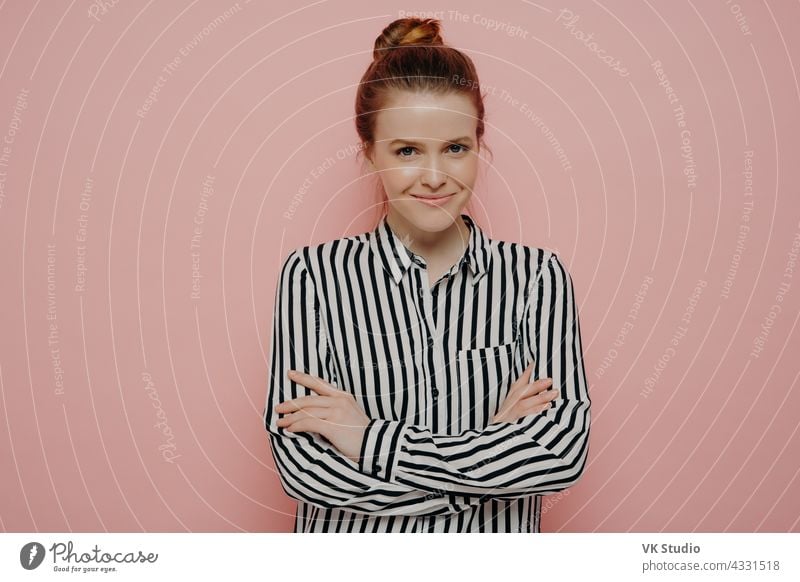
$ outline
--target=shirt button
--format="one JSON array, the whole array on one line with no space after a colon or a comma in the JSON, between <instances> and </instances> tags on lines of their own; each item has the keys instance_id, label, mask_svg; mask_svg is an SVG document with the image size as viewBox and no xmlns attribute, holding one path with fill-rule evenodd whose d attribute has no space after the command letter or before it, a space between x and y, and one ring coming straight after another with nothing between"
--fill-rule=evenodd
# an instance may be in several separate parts
<instances>
[{"instance_id":1,"label":"shirt button","mask_svg":"<svg viewBox=\"0 0 800 582\"><path fill-rule=\"evenodd\" d=\"M382 466L380 464L376 464L374 467L376 472L377 470L379 473L382 469Z\"/></svg>"},{"instance_id":2,"label":"shirt button","mask_svg":"<svg viewBox=\"0 0 800 582\"><path fill-rule=\"evenodd\" d=\"M434 339L433 337L429 337L427 341L427 343L429 348L433 348L434 346Z\"/></svg>"},{"instance_id":3,"label":"shirt button","mask_svg":"<svg viewBox=\"0 0 800 582\"><path fill-rule=\"evenodd\" d=\"M433 388L432 390L432 394L434 397L438 396L439 392L440 391L436 388Z\"/></svg>"}]
</instances>

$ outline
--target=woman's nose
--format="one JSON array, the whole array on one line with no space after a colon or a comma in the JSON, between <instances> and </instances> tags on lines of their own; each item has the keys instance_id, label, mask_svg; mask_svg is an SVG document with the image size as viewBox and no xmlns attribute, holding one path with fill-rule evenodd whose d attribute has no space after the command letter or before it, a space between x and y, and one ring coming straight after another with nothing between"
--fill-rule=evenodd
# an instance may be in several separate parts
<instances>
[{"instance_id":1,"label":"woman's nose","mask_svg":"<svg viewBox=\"0 0 800 582\"><path fill-rule=\"evenodd\" d=\"M446 182L447 178L447 174L434 164L430 164L422 170L422 176L421 181L426 185L433 189L436 189Z\"/></svg>"}]
</instances>

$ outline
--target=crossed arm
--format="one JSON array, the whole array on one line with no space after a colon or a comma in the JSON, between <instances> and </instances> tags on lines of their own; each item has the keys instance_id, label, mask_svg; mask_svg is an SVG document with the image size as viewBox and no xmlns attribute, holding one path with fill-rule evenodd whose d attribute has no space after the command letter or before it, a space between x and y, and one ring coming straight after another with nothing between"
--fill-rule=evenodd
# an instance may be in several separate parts
<instances>
[{"instance_id":1,"label":"crossed arm","mask_svg":"<svg viewBox=\"0 0 800 582\"><path fill-rule=\"evenodd\" d=\"M581 475L587 458L590 417L590 402L583 366L579 324L571 278L555 254L545 258L531 287L525 315L529 360L535 360L535 377L551 377L560 394L555 408L511 422L501 422L455 435L434 434L426 427L396 420L370 419L365 426L358 456L349 458L319 432L290 432L278 424L276 407L281 402L311 393L306 387L288 379L287 370L302 370L334 386L336 382L335 370L329 364L327 340L322 329L315 325L319 301L301 250L291 252L284 263L279 278L273 322L270 383L264 417L281 483L288 496L326 507L338 507L361 513L388 515L424 515L454 512L481 503L488 497L512 499L537 493L552 493L573 485Z\"/></svg>"}]
</instances>

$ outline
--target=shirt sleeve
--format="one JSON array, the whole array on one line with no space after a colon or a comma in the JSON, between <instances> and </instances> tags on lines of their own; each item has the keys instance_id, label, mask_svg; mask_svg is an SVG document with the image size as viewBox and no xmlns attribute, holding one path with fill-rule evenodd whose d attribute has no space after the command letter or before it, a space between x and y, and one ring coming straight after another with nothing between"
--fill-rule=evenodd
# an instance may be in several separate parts
<instances>
[{"instance_id":1,"label":"shirt sleeve","mask_svg":"<svg viewBox=\"0 0 800 582\"><path fill-rule=\"evenodd\" d=\"M579 321L571 277L555 254L551 253L543 262L526 304L525 318L529 340L528 356L536 360L531 381L550 376L560 395L548 410L510 422L493 423L482 429L470 429L455 435L435 434L425 427L394 420L372 420L366 430L361 466L363 471L389 483L405 485L425 490L443 490L461 495L512 499L527 495L553 493L574 485L583 472L587 457L590 420L590 401L583 363Z\"/></svg>"},{"instance_id":2,"label":"shirt sleeve","mask_svg":"<svg viewBox=\"0 0 800 582\"><path fill-rule=\"evenodd\" d=\"M331 364L327 337L319 315L320 307L314 284L300 250L293 250L283 263L277 286L270 347L270 378L263 420L268 433L275 465L284 491L290 497L320 506L342 508L359 513L378 515L433 515L460 511L480 501L442 491L433 492L391 482L361 470L361 466L344 455L320 434L311 432L289 432L277 425L278 414L273 409L279 402L316 393L306 387L287 379L287 370L294 369L322 378L332 384L336 384L335 368Z\"/></svg>"}]
</instances>

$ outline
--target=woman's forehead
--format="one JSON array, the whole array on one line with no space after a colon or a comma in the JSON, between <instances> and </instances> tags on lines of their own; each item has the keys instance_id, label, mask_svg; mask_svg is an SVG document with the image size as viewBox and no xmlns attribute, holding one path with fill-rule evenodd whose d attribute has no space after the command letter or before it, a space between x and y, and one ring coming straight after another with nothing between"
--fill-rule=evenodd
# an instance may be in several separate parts
<instances>
[{"instance_id":1,"label":"woman's forehead","mask_svg":"<svg viewBox=\"0 0 800 582\"><path fill-rule=\"evenodd\" d=\"M376 140L397 139L445 141L464 136L474 136L477 125L476 109L467 96L457 93L438 94L398 91L393 93L376 116L375 136Z\"/></svg>"}]
</instances>

